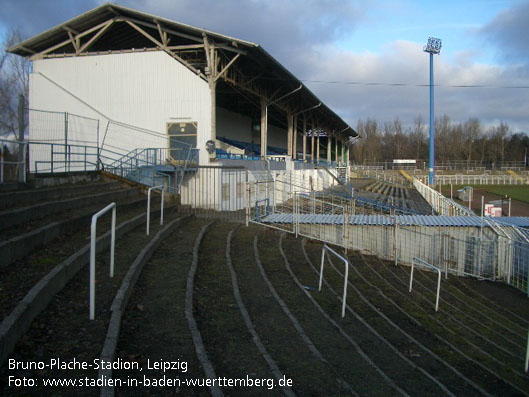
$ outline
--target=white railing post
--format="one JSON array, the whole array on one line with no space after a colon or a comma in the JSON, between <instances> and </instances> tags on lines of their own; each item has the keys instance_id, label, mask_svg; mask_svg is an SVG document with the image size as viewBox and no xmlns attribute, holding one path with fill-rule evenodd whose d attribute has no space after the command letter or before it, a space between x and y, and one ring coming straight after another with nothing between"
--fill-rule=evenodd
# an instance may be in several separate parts
<instances>
[{"instance_id":1,"label":"white railing post","mask_svg":"<svg viewBox=\"0 0 529 397\"><path fill-rule=\"evenodd\" d=\"M395 216L394 223L395 221L394 228L394 265L397 266L398 266L398 250L397 246L398 240L398 221L397 223L396 218Z\"/></svg>"},{"instance_id":2,"label":"white railing post","mask_svg":"<svg viewBox=\"0 0 529 397\"><path fill-rule=\"evenodd\" d=\"M438 277L437 290L436 298L435 311L437 312L438 310L440 293L441 275L441 270L438 268L416 257L414 257L412 261L412 265L410 275L409 291L411 294L412 290L413 280L414 266L416 262L434 270L438 273Z\"/></svg>"},{"instance_id":3,"label":"white railing post","mask_svg":"<svg viewBox=\"0 0 529 397\"><path fill-rule=\"evenodd\" d=\"M1 153L0 154L0 183L3 183L4 181L4 152L3 148L0 148Z\"/></svg>"},{"instance_id":4,"label":"white railing post","mask_svg":"<svg viewBox=\"0 0 529 397\"><path fill-rule=\"evenodd\" d=\"M525 372L528 372L529 370L529 330L527 330L527 350L525 354Z\"/></svg>"},{"instance_id":5,"label":"white railing post","mask_svg":"<svg viewBox=\"0 0 529 397\"><path fill-rule=\"evenodd\" d=\"M295 237L297 238L299 234L299 211L300 211L299 207L300 205L299 200L299 196L295 191L293 194L293 217L294 225Z\"/></svg>"},{"instance_id":6,"label":"white railing post","mask_svg":"<svg viewBox=\"0 0 529 397\"><path fill-rule=\"evenodd\" d=\"M245 193L246 198L246 202L245 221L245 226L247 227L249 226L250 206L250 199L251 199L250 195L250 191L251 187L248 178L248 171L246 171L246 176L245 187L246 195Z\"/></svg>"},{"instance_id":7,"label":"white railing post","mask_svg":"<svg viewBox=\"0 0 529 397\"><path fill-rule=\"evenodd\" d=\"M114 273L114 263L115 241L116 206L116 202L113 202L92 216L91 227L90 257L90 269L89 302L90 310L89 317L92 321L95 317L95 285L96 281L95 276L96 234L97 222L99 217L111 209L112 209L111 243L110 262L110 277L113 277Z\"/></svg>"},{"instance_id":8,"label":"white railing post","mask_svg":"<svg viewBox=\"0 0 529 397\"><path fill-rule=\"evenodd\" d=\"M348 268L349 268L347 259L346 259L337 253L325 244L323 245L322 251L322 255L320 272L319 287L319 291L321 291L322 283L323 279L324 261L325 254L326 250L332 253L344 262L345 266L344 277L344 289L342 301L342 312L341 317L343 318L345 315L346 299L347 295L348 275Z\"/></svg>"},{"instance_id":9,"label":"white railing post","mask_svg":"<svg viewBox=\"0 0 529 397\"><path fill-rule=\"evenodd\" d=\"M161 208L160 221L160 225L163 225L163 220L164 198L164 191L165 189L163 185L159 185L159 186L152 187L148 189L147 211L146 233L146 235L149 235L150 231L150 205L151 191L154 189L161 189L162 194L161 195Z\"/></svg>"}]
</instances>

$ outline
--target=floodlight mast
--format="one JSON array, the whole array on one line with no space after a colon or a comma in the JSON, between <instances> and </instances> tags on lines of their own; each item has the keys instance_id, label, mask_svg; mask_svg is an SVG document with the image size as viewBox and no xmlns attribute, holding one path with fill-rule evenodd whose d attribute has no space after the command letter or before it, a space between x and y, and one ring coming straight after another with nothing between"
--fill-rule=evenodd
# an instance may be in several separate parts
<instances>
[{"instance_id":1,"label":"floodlight mast","mask_svg":"<svg viewBox=\"0 0 529 397\"><path fill-rule=\"evenodd\" d=\"M434 184L435 151L434 144L434 89L433 64L433 54L439 54L441 49L441 39L430 37L429 36L427 44L424 48L424 52L430 53L430 135L429 158L429 184L432 185Z\"/></svg>"}]
</instances>

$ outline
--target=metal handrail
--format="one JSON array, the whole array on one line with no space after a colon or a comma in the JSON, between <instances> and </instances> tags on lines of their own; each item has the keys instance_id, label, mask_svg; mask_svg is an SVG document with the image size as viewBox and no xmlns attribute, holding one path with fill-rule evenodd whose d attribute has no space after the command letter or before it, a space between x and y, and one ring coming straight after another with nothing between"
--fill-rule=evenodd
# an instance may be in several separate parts
<instances>
[{"instance_id":1,"label":"metal handrail","mask_svg":"<svg viewBox=\"0 0 529 397\"><path fill-rule=\"evenodd\" d=\"M161 189L162 194L161 195L161 208L160 221L160 225L163 225L163 220L164 198L164 191L165 189L163 185L159 185L159 186L152 187L148 189L147 211L146 233L146 235L149 235L150 231L150 209L151 195L151 191L154 189Z\"/></svg>"},{"instance_id":2,"label":"metal handrail","mask_svg":"<svg viewBox=\"0 0 529 397\"><path fill-rule=\"evenodd\" d=\"M115 242L116 207L116 203L113 202L92 216L91 227L90 257L90 283L89 287L90 291L89 293L90 311L90 320L94 320L95 316L95 269L96 237L97 220L100 216L112 209L111 243L110 258L110 277L113 277L114 273L114 264Z\"/></svg>"},{"instance_id":3,"label":"metal handrail","mask_svg":"<svg viewBox=\"0 0 529 397\"><path fill-rule=\"evenodd\" d=\"M255 205L255 220L258 221L260 217L259 207L259 203L263 202L266 203L266 215L269 215L270 213L270 205L269 198L264 198L266 199L256 200Z\"/></svg>"},{"instance_id":4,"label":"metal handrail","mask_svg":"<svg viewBox=\"0 0 529 397\"><path fill-rule=\"evenodd\" d=\"M344 287L342 302L342 313L341 315L342 319L345 315L346 299L347 294L348 276L348 268L349 268L347 259L346 259L337 253L325 244L323 245L322 252L319 283L319 291L321 291L323 278L324 263L325 253L330 252L332 253L344 262L345 266Z\"/></svg>"},{"instance_id":5,"label":"metal handrail","mask_svg":"<svg viewBox=\"0 0 529 397\"><path fill-rule=\"evenodd\" d=\"M420 264L424 266L432 269L437 272L438 272L438 280L437 289L436 300L435 309L436 313L438 311L439 301L440 292L441 276L441 270L438 268L417 257L414 257L412 261L412 268L411 266L410 280L409 291L411 294L412 290L413 279L414 267L415 263Z\"/></svg>"}]
</instances>

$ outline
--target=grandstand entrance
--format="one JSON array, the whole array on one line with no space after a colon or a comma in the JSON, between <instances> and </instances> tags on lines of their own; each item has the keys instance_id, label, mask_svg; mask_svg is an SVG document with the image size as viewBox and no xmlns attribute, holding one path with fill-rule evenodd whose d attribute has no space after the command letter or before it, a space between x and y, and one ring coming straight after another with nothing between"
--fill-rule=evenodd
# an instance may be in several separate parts
<instances>
[{"instance_id":1,"label":"grandstand entrance","mask_svg":"<svg viewBox=\"0 0 529 397\"><path fill-rule=\"evenodd\" d=\"M186 157L189 152L188 149L193 149L197 147L197 122L173 122L167 124L168 145L169 149L169 156L172 161L177 162L186 160Z\"/></svg>"}]
</instances>

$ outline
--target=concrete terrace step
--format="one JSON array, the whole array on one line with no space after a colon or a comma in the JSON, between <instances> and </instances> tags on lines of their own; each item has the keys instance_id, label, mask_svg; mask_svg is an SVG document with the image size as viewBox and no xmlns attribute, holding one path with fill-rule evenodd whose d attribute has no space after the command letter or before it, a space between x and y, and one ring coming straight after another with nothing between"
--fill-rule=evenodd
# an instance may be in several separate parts
<instances>
[{"instance_id":1,"label":"concrete terrace step","mask_svg":"<svg viewBox=\"0 0 529 397\"><path fill-rule=\"evenodd\" d=\"M87 223L73 233L62 235L47 243L44 248L37 250L22 258L14 261L10 265L0 268L0 292L0 318L6 317L24 297L38 282L55 268L69 261L75 260L88 261L87 246L90 242L90 223ZM116 233L127 233L132 224L135 227L145 221L145 207L132 206L117 212L116 227ZM98 239L110 233L111 218L110 214L102 217L98 220L97 233ZM150 213L153 219L159 215L160 211L158 206L153 206Z\"/></svg>"},{"instance_id":2,"label":"concrete terrace step","mask_svg":"<svg viewBox=\"0 0 529 397\"><path fill-rule=\"evenodd\" d=\"M334 271L327 261L324 272L325 278L332 286L335 292L330 291L330 287L326 283L321 292L311 293L315 300L335 322L339 323L343 330L357 345L364 355L357 363L363 362L365 366L377 366L382 383L391 389L390 394L402 392L414 395L419 390L427 394L440 394L444 393L442 386L437 384L431 379L431 375L418 364L410 361L406 354L406 350L412 345L404 335L400 335L390 326L377 319L377 311L362 301L352 288L348 289L348 302L351 309L346 311L345 317L341 319L341 301L337 298L342 296L343 290L343 280L335 283ZM321 248L318 243L307 244L307 252L311 259L312 268L308 264L303 251L301 239L294 239L290 236L286 236L283 246L290 248L285 251L292 270L299 279L302 284L317 287L319 268L319 258L321 254ZM361 394L368 394L373 391L369 388L365 391L360 390ZM335 262L342 272L344 264Z\"/></svg>"},{"instance_id":3,"label":"concrete terrace step","mask_svg":"<svg viewBox=\"0 0 529 397\"><path fill-rule=\"evenodd\" d=\"M155 237L157 232L163 227L156 223L151 226L152 234L146 237L144 224L140 224L116 240L115 276L111 279L108 274L108 251L104 250L98 256L96 298L96 320L89 321L88 298L88 266L81 266L80 270L50 302L42 313L35 318L33 326L29 329L21 343L17 344L14 354L22 360L35 358L35 351L40 348L39 358L47 362L53 358L60 357L66 361L77 360L92 362L101 355L110 318L110 306L122 281L130 266L141 253L143 248ZM92 368L61 371L57 370L44 371L40 376L60 378L82 378L86 376L97 379L97 368ZM100 388L46 388L41 384L41 390L34 390L42 395L59 392L68 393L94 394ZM167 211L165 220L167 224L178 216L175 212ZM18 370L10 371L11 375L18 376L22 375ZM2 382L2 387L5 392L7 384Z\"/></svg>"},{"instance_id":4,"label":"concrete terrace step","mask_svg":"<svg viewBox=\"0 0 529 397\"><path fill-rule=\"evenodd\" d=\"M101 209L101 204L96 204L85 208L81 208L71 211L66 214L56 215L54 219L45 218L25 224L21 227L11 229L2 233L3 237L7 239L0 243L0 268L8 266L14 261L25 257L38 248L43 247L58 238L63 238L77 232L78 230L88 228L90 224L92 215ZM116 208L119 219L123 219L123 210L125 215L131 210L145 210L147 200L144 196L130 200L116 202ZM152 208L159 207L155 203ZM89 233L87 229L85 233Z\"/></svg>"},{"instance_id":5,"label":"concrete terrace step","mask_svg":"<svg viewBox=\"0 0 529 397\"><path fill-rule=\"evenodd\" d=\"M276 363L281 372L293 380L292 391L298 395L337 395L343 392L343 387L329 366L315 357L277 301L273 298L259 270L254 245L254 239L256 235L267 234L271 231L252 226L248 229L240 228L234 236L231 251L233 268L237 276L240 294L248 312L256 332L265 345L267 352ZM279 254L276 244L272 247L258 244L259 259L272 261L276 264L274 271L278 271L282 263L274 260L279 258Z\"/></svg>"},{"instance_id":6,"label":"concrete terrace step","mask_svg":"<svg viewBox=\"0 0 529 397\"><path fill-rule=\"evenodd\" d=\"M113 377L119 379L134 378L141 379L145 375L155 380L168 374L159 368L146 369L147 360L156 361L160 360L171 361L178 359L186 363L186 372L177 371L173 373L183 380L190 378L204 378L204 373L196 356L192 335L189 329L185 314L186 287L189 270L193 259L193 246L202 227L210 222L206 220L192 218L183 222L171 235L164 239L141 273L123 315L115 359L138 362L142 368L138 369L113 371ZM123 385L115 388L118 395L142 394L145 389L136 386ZM208 388L198 388L193 391L193 395L210 396Z\"/></svg>"},{"instance_id":7,"label":"concrete terrace step","mask_svg":"<svg viewBox=\"0 0 529 397\"><path fill-rule=\"evenodd\" d=\"M448 304L440 305L440 311L435 313L433 309L435 297L430 294L425 294L425 290L419 285L421 276L417 275L418 281L414 280L413 294L408 293L409 269L383 262L375 257L365 257L354 252L350 257L353 271L351 283L368 296L380 311L455 368L478 393L491 393L495 395L515 394L523 390L529 390L529 379L522 380L514 364L509 365L509 360L504 353L485 339L490 337L489 331L483 325L472 323L471 319L462 317ZM399 311L409 317L408 322L403 315L398 315ZM502 370L506 364L512 372ZM381 279L377 274L382 272L384 275ZM412 324L411 319L421 324ZM504 361L503 366L499 360Z\"/></svg>"},{"instance_id":8,"label":"concrete terrace step","mask_svg":"<svg viewBox=\"0 0 529 397\"><path fill-rule=\"evenodd\" d=\"M2 231L31 220L54 214L59 213L83 206L90 205L94 203L109 202L116 200L129 199L139 195L141 191L137 188L127 188L108 192L98 193L72 198L42 203L26 207L19 208L12 210L5 210L0 213L0 231Z\"/></svg>"},{"instance_id":9,"label":"concrete terrace step","mask_svg":"<svg viewBox=\"0 0 529 397\"><path fill-rule=\"evenodd\" d=\"M108 182L104 183L95 183L76 185L64 185L50 188L34 189L27 189L20 191L15 191L7 193L0 193L0 211L9 208L13 208L35 203L54 200L61 198L74 197L89 193L94 193L112 190L120 187L119 182Z\"/></svg>"},{"instance_id":10,"label":"concrete terrace step","mask_svg":"<svg viewBox=\"0 0 529 397\"><path fill-rule=\"evenodd\" d=\"M200 247L199 260L195 284L195 317L209 358L218 377L234 378L240 378L242 374L253 373L253 378L264 379L274 379L274 374L261 354L247 327L245 320L238 307L238 302L234 292L234 282L238 285L246 280L238 279L233 281L227 260L227 256L231 258L231 251L235 248L228 241L228 236L236 233L236 225L225 223L216 223L209 228ZM251 395L256 389L252 387L239 388L241 394ZM229 335L230 344L220 335ZM279 394L273 390L269 390L273 394ZM249 304L247 299L242 304Z\"/></svg>"}]
</instances>

